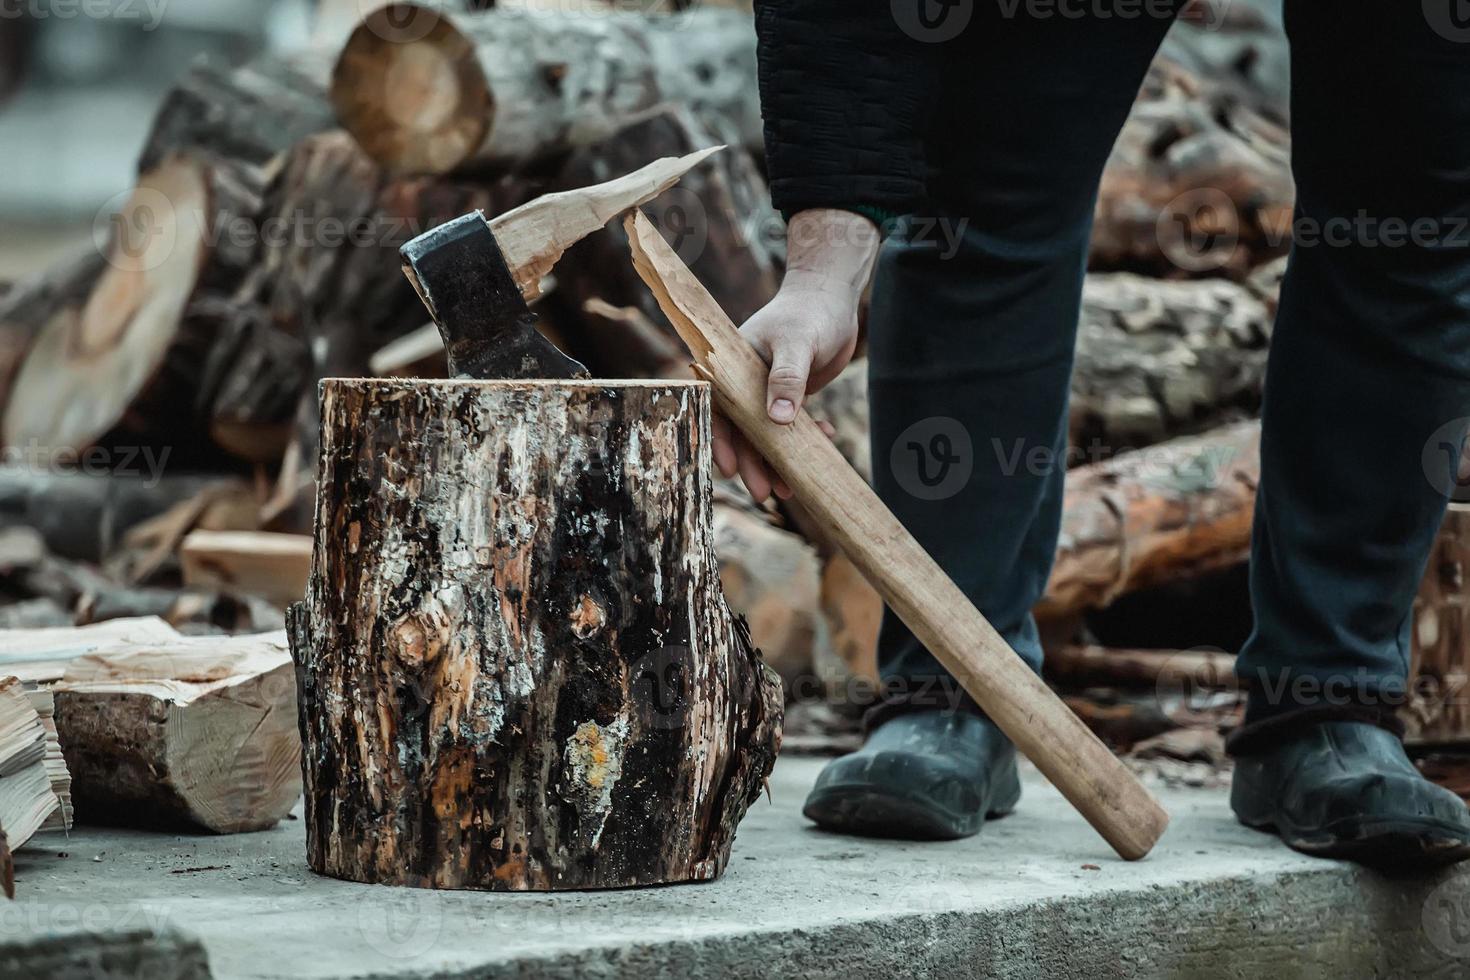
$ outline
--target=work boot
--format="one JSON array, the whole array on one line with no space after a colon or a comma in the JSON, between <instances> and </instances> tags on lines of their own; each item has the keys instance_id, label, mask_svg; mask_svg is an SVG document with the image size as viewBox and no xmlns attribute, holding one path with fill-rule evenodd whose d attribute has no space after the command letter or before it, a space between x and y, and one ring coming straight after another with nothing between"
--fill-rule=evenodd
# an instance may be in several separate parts
<instances>
[{"instance_id":1,"label":"work boot","mask_svg":"<svg viewBox=\"0 0 1470 980\"><path fill-rule=\"evenodd\" d=\"M1230 804L1241 823L1279 835L1288 846L1311 855L1344 858L1388 870L1428 868L1470 857L1470 811L1457 795L1426 780L1410 762L1397 735L1375 725L1357 721L1326 721L1301 730L1270 749L1236 756Z\"/></svg>"},{"instance_id":2,"label":"work boot","mask_svg":"<svg viewBox=\"0 0 1470 980\"><path fill-rule=\"evenodd\" d=\"M1020 794L1015 747L990 720L968 713L937 710L897 715L874 729L861 750L831 761L820 774L802 812L824 829L865 836L928 840L947 840L976 835L985 819L1005 815L1015 808Z\"/></svg>"}]
</instances>

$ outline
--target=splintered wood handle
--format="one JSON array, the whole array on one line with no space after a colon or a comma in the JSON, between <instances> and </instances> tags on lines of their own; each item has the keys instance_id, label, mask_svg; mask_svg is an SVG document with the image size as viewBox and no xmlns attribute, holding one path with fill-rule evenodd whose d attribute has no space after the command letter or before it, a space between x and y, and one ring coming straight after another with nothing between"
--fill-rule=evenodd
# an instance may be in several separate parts
<instances>
[{"instance_id":1,"label":"splintered wood handle","mask_svg":"<svg viewBox=\"0 0 1470 980\"><path fill-rule=\"evenodd\" d=\"M897 614L994 721L1124 859L1137 860L1148 853L1167 827L1168 814L1129 770L1027 666L847 462L804 410L787 426L769 421L765 403L767 366L652 224L637 211L626 220L635 266L694 355L701 373L712 383L719 409L742 431Z\"/></svg>"}]
</instances>

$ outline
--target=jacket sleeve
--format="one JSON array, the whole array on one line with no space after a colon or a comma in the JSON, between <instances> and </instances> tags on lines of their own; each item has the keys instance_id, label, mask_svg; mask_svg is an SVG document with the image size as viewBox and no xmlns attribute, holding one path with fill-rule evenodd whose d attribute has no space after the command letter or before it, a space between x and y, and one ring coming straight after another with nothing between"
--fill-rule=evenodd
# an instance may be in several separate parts
<instances>
[{"instance_id":1,"label":"jacket sleeve","mask_svg":"<svg viewBox=\"0 0 1470 980\"><path fill-rule=\"evenodd\" d=\"M774 205L786 215L812 207L844 208L870 216L911 213L924 207L927 168L922 145L939 92L942 45L920 41L901 28L889 0L755 0L759 72L768 171Z\"/></svg>"}]
</instances>

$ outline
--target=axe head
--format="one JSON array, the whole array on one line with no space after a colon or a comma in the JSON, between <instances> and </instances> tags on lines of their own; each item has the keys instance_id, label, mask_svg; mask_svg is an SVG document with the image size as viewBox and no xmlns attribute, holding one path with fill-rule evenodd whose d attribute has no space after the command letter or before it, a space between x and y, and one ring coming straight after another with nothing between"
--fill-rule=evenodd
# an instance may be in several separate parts
<instances>
[{"instance_id":1,"label":"axe head","mask_svg":"<svg viewBox=\"0 0 1470 980\"><path fill-rule=\"evenodd\" d=\"M536 330L536 317L529 309L501 251L493 230L478 210L436 227L412 240L400 248L405 271L439 329L447 351L451 376L479 379L552 378L590 377L586 367L566 355Z\"/></svg>"}]
</instances>

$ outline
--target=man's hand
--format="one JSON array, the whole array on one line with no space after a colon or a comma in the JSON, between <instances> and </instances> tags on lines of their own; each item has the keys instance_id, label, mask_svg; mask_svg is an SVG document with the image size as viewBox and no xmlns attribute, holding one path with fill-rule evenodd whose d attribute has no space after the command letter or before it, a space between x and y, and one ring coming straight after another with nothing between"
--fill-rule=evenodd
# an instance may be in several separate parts
<instances>
[{"instance_id":1,"label":"man's hand","mask_svg":"<svg viewBox=\"0 0 1470 980\"><path fill-rule=\"evenodd\" d=\"M767 412L772 421L785 425L794 421L806 395L823 387L841 372L852 357L858 333L857 312L859 298L877 250L878 233L870 221L851 212L821 209L798 212L788 227L788 269L778 294L741 328L741 332L771 367L767 388ZM714 422L714 462L725 477L739 476L758 503L775 493L784 500L791 493L743 436L725 419L716 415Z\"/></svg>"}]
</instances>

